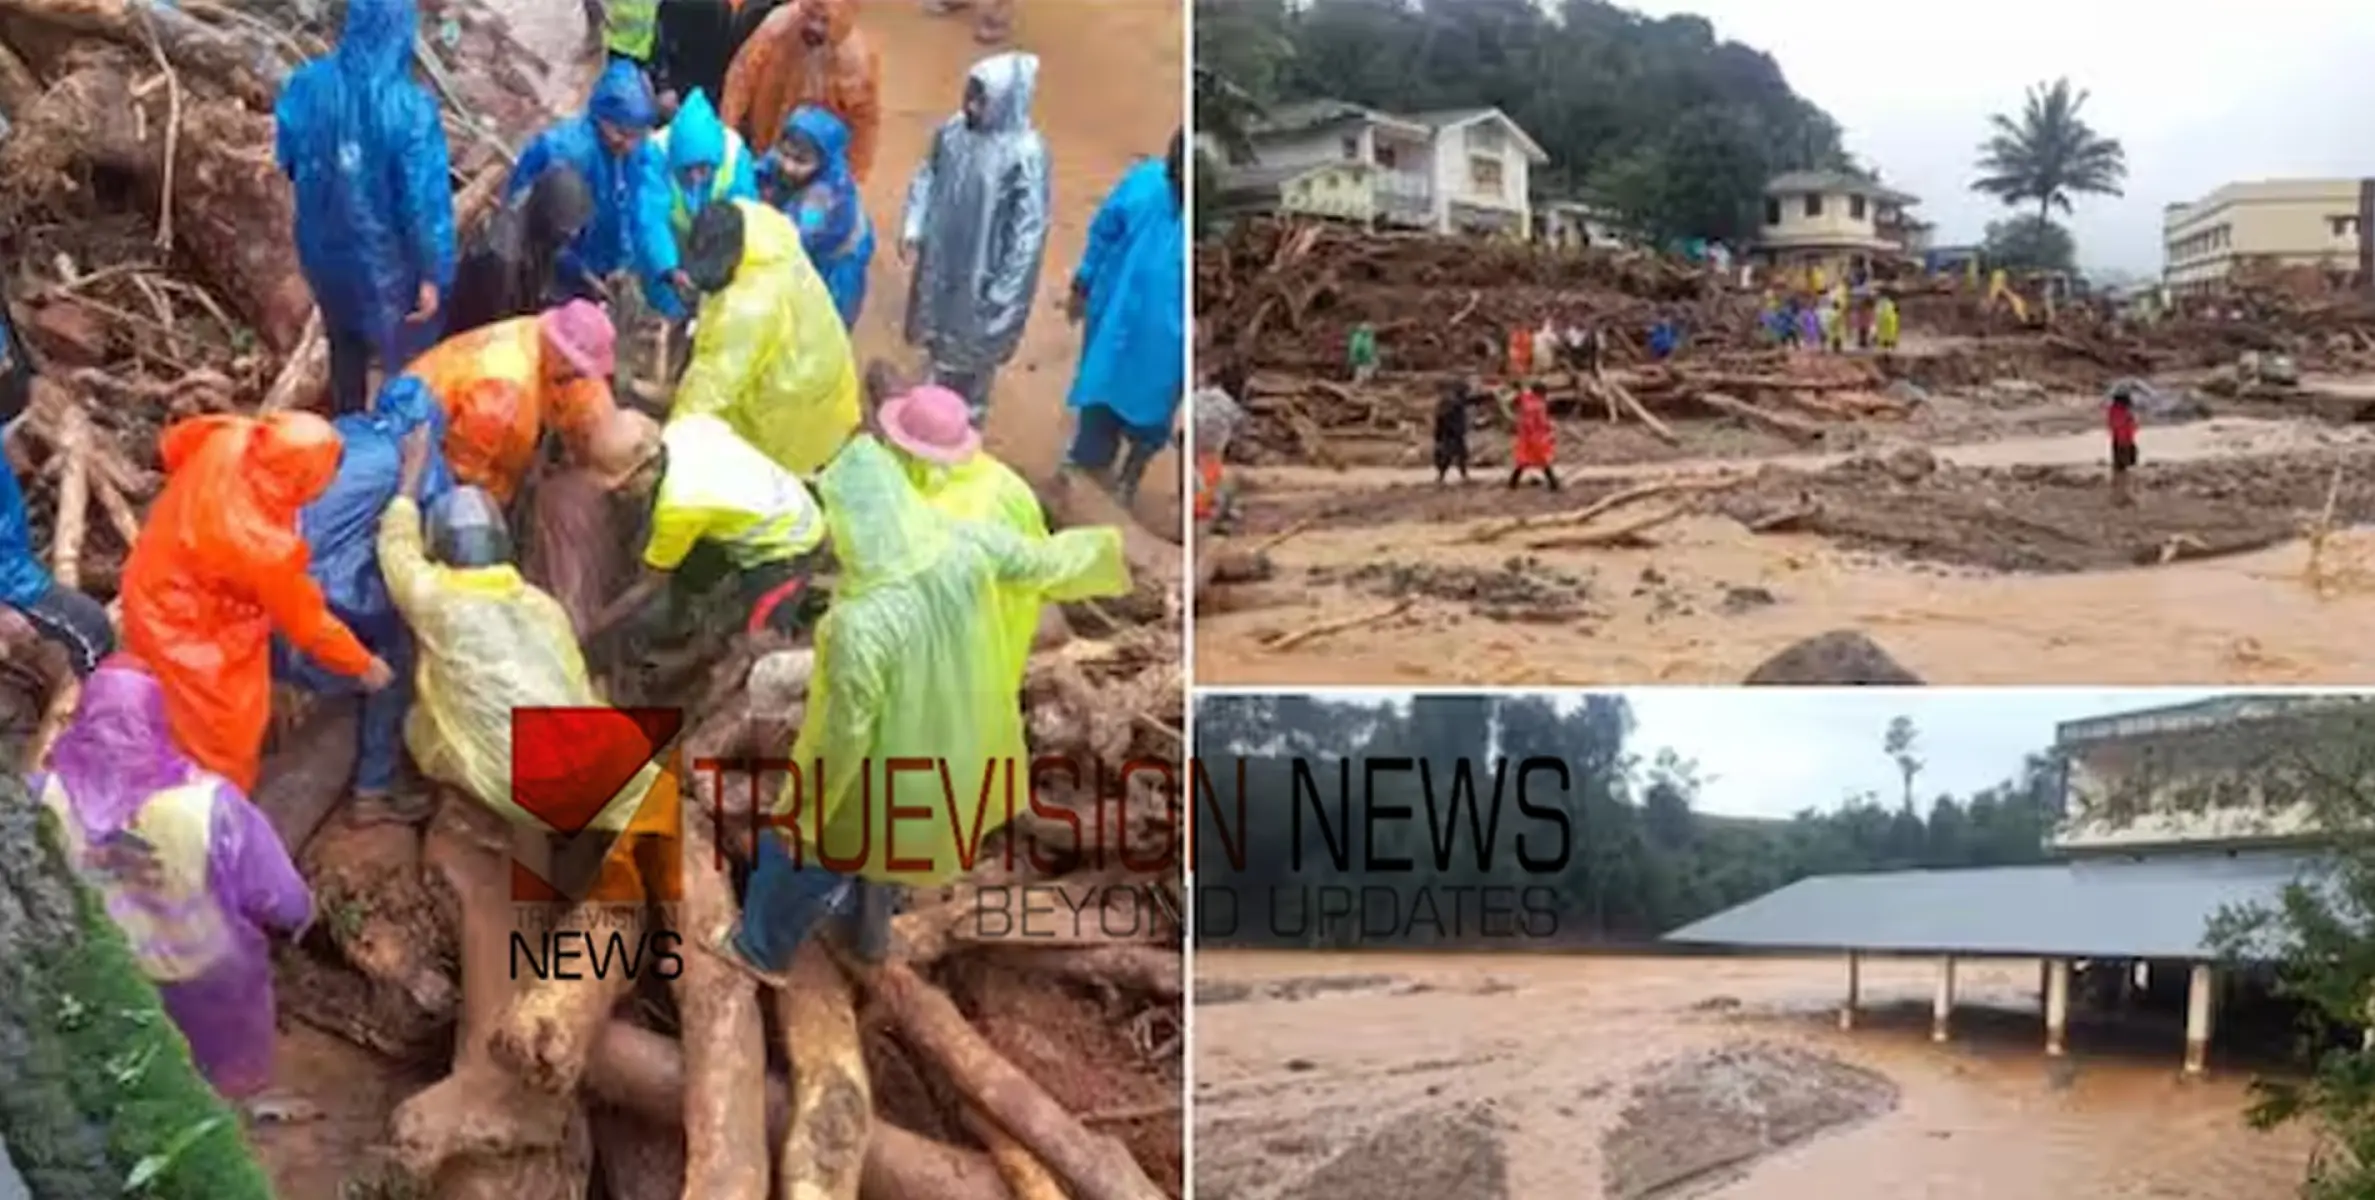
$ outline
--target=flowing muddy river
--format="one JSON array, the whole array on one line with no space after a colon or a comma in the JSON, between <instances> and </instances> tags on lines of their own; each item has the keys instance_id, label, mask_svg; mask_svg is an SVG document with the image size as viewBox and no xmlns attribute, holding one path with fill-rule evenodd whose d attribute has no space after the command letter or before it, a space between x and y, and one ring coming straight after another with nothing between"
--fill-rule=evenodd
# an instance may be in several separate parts
<instances>
[{"instance_id":1,"label":"flowing muddy river","mask_svg":"<svg viewBox=\"0 0 2375 1200\"><path fill-rule=\"evenodd\" d=\"M1246 469L1242 532L1217 547L1268 545L1273 578L1210 591L1199 604L1197 679L1212 684L1281 684L1735 682L1791 643L1835 629L1861 630L1929 683L2343 683L2375 678L2375 647L2333 633L2375 619L2375 533L2356 527L2375 520L2375 432L2366 427L2238 416L2146 429L2134 507L2114 506L2104 479L2102 434L2069 432L2078 401L2027 415L2006 437L1913 449L1908 442L1845 453L1693 458L1652 464L1576 466L1558 495L1533 486L1511 493L1489 468L1467 486L1436 487L1425 468ZM1548 517L1651 480L1705 481L1723 475L1747 477L1630 544L1533 550L1527 543L1574 527L1477 541L1479 526L1509 517ZM2306 539L2337 477L2336 518L2312 583ZM1670 503L1650 498L1585 527L1607 528ZM1354 624L1274 651L1265 641L1342 621Z\"/></svg>"},{"instance_id":2,"label":"flowing muddy river","mask_svg":"<svg viewBox=\"0 0 2375 1200\"><path fill-rule=\"evenodd\" d=\"M1200 950L1196 956L1196 1193L1211 1200L1430 1200L1443 1195L1755 1200L1979 1200L2055 1196L2108 1200L2288 1200L2302 1176L2313 1139L2301 1128L2256 1134L2242 1123L2247 1081L2214 1057L2208 1079L2180 1081L2178 1034L2158 1029L2106 1048L2074 1029L2073 1057L2054 1065L2042 1056L2034 961L1964 963L1954 1043L1937 1047L1927 1039L1931 962L1870 960L1863 967L1864 1021L1854 1034L1835 1029L1844 975L1839 959L1336 954Z\"/></svg>"}]
</instances>

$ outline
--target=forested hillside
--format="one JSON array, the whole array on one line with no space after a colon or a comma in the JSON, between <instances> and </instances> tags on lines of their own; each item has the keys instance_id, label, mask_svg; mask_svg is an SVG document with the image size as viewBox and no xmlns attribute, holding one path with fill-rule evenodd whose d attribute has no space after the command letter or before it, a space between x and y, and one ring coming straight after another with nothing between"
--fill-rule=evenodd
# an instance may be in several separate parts
<instances>
[{"instance_id":1,"label":"forested hillside","mask_svg":"<svg viewBox=\"0 0 2375 1200\"><path fill-rule=\"evenodd\" d=\"M1548 697L1423 696L1404 704L1341 703L1296 696L1207 696L1197 701L1196 867L1205 939L1246 943L1461 942L1526 934L1572 943L1644 940L1807 875L1924 866L1994 865L2038 860L2054 797L2050 759L2032 754L2012 779L1968 797L1938 796L1918 808L1899 797L1809 795L1795 818L1766 821L1702 815L1693 764L1633 742L1630 712L1620 696L1594 695L1564 712ZM1565 763L1568 782L1536 769L1518 796L1519 762L1536 755ZM1427 759L1428 773L1386 770L1379 759ZM1454 803L1458 759L1469 759L1471 791ZM1495 826L1495 761L1506 758ZM1328 904L1356 906L1355 911L1317 919ZM1240 755L1246 758L1241 804L1237 773ZM1873 754L1890 753L1876 733Z\"/></svg>"},{"instance_id":2,"label":"forested hillside","mask_svg":"<svg viewBox=\"0 0 2375 1200\"><path fill-rule=\"evenodd\" d=\"M1277 102L1324 97L1406 112L1477 106L1499 106L1532 134L1552 160L1533 177L1537 193L1590 197L1652 235L1665 238L1743 238L1756 232L1762 186L1773 173L1800 168L1847 167L1837 122L1793 91L1775 62L1760 50L1718 38L1708 21L1691 15L1656 19L1596 0L1309 0L1196 0L1197 128L1228 143Z\"/></svg>"}]
</instances>

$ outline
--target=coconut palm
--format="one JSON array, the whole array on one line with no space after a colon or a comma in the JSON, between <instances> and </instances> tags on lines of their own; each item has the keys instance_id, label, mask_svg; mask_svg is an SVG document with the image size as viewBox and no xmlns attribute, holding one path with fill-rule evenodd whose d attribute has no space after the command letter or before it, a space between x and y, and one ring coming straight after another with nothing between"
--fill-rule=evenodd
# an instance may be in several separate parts
<instances>
[{"instance_id":1,"label":"coconut palm","mask_svg":"<svg viewBox=\"0 0 2375 1200\"><path fill-rule=\"evenodd\" d=\"M2066 78L2030 87L2017 120L2000 113L1990 116L1993 133L1981 146L1978 166L1984 173L1972 189L1995 196L2008 206L2035 202L2040 221L2049 220L2055 208L2071 212L2073 196L2083 194L2118 196L2127 171L2124 150L2119 140L2100 136L2079 115L2089 93L2075 90Z\"/></svg>"}]
</instances>

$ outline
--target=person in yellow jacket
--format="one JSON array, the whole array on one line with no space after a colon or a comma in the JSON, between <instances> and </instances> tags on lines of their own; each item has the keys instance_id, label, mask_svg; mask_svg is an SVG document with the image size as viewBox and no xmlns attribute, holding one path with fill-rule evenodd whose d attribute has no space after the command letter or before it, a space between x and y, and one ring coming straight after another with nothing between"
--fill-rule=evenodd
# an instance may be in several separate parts
<instances>
[{"instance_id":1,"label":"person in yellow jacket","mask_svg":"<svg viewBox=\"0 0 2375 1200\"><path fill-rule=\"evenodd\" d=\"M846 331L831 296L803 250L797 228L786 215L760 204L735 201L707 206L695 220L686 255L686 272L706 297L696 318L692 358L676 390L670 417L715 416L786 471L806 478L821 469L860 423L859 381Z\"/></svg>"},{"instance_id":2,"label":"person in yellow jacket","mask_svg":"<svg viewBox=\"0 0 2375 1200\"><path fill-rule=\"evenodd\" d=\"M908 479L929 506L953 519L991 521L1034 543L1051 535L1037 493L1016 471L984 450L979 432L972 427L964 397L943 387L923 386L888 399L876 410L875 423L887 445L896 453ZM996 589L1003 630L1002 644L1011 659L1012 675L1018 686L1041 620L1044 603L1036 588L1002 585Z\"/></svg>"},{"instance_id":3,"label":"person in yellow jacket","mask_svg":"<svg viewBox=\"0 0 2375 1200\"><path fill-rule=\"evenodd\" d=\"M500 508L488 493L475 487L454 487L430 506L425 537L419 495L428 457L425 432L415 431L403 445L398 494L382 515L377 536L378 560L392 599L412 630L416 644L416 699L406 722L406 744L424 776L467 793L518 828L547 832L551 826L514 801L512 717L516 708L597 706L603 702L591 681L570 620L557 599L527 583L511 560L510 541ZM591 824L605 829L606 813Z\"/></svg>"},{"instance_id":4,"label":"person in yellow jacket","mask_svg":"<svg viewBox=\"0 0 2375 1200\"><path fill-rule=\"evenodd\" d=\"M896 456L869 434L855 437L822 474L818 484L841 574L832 606L818 625L805 719L791 751L794 770L759 847L740 926L712 932L696 942L771 984L818 920L855 904L859 922L855 951L870 962L886 951L889 918L899 886L937 886L965 873L967 851L1027 803L1030 769L1019 690L1000 648L1000 616L991 598L1000 585L1033 589L1042 600L1064 601L1125 593L1130 585L1118 528L1071 528L1034 543L993 522L952 520L928 506L909 481ZM922 770L889 764L909 758L930 764ZM889 804L891 776L897 776L901 801Z\"/></svg>"},{"instance_id":5,"label":"person in yellow jacket","mask_svg":"<svg viewBox=\"0 0 2375 1200\"><path fill-rule=\"evenodd\" d=\"M806 607L804 594L826 532L824 516L804 485L712 415L679 416L644 440L610 439L597 447L593 469L609 478L619 493L651 497L651 515L641 578L593 622L586 635L589 642L639 615L647 627L665 621L668 634L686 634L694 600L724 578L734 579L748 632L791 632Z\"/></svg>"}]
</instances>

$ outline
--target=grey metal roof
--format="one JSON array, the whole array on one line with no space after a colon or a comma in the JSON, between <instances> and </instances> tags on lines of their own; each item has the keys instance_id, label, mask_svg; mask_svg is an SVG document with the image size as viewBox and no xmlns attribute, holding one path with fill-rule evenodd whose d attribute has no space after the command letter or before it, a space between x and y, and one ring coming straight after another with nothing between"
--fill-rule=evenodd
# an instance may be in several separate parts
<instances>
[{"instance_id":1,"label":"grey metal roof","mask_svg":"<svg viewBox=\"0 0 2375 1200\"><path fill-rule=\"evenodd\" d=\"M2285 885L2314 870L2319 860L2298 854L2266 853L2131 859L2085 859L2035 866L1820 876L1808 878L1670 933L1667 942L1798 950L2116 957L2208 958L2203 942L2208 920L2224 906L2277 901Z\"/></svg>"}]
</instances>

